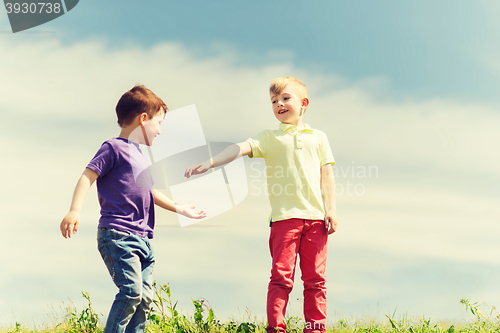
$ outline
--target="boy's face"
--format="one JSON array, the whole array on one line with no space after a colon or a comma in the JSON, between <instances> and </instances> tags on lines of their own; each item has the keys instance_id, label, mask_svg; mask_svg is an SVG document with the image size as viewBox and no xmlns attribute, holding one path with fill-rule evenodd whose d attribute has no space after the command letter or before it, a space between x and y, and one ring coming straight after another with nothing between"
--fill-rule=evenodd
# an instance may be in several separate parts
<instances>
[{"instance_id":1,"label":"boy's face","mask_svg":"<svg viewBox=\"0 0 500 333\"><path fill-rule=\"evenodd\" d=\"M307 98L301 98L299 97L293 84L288 84L279 95L271 95L271 99L273 110L275 116L280 122L294 125L296 126L301 124L303 115L305 110L308 105L309 101Z\"/></svg>"},{"instance_id":2,"label":"boy's face","mask_svg":"<svg viewBox=\"0 0 500 333\"><path fill-rule=\"evenodd\" d=\"M154 140L157 136L161 134L160 126L163 121L165 117L165 111L162 107L153 118L145 120L142 125L143 131L145 138L145 144L152 147Z\"/></svg>"}]
</instances>

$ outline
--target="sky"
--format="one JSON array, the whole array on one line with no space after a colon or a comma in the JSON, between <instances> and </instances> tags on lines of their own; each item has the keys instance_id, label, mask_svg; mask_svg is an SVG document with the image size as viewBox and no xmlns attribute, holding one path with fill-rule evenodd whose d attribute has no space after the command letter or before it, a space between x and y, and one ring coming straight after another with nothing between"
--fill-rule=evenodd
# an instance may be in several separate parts
<instances>
[{"instance_id":1,"label":"sky","mask_svg":"<svg viewBox=\"0 0 500 333\"><path fill-rule=\"evenodd\" d=\"M338 231L329 237L327 275L329 319L365 317L383 320L385 314L450 321L471 318L459 301L464 297L480 303L485 311L499 304L500 261L498 257L500 161L498 150L500 118L500 46L498 42L500 5L494 1L302 1L181 1L106 1L86 0L58 19L24 32L12 34L6 12L0 10L0 136L2 187L0 194L0 217L4 236L0 258L0 326L9 326L17 321L32 325L50 321L50 314L69 304L84 307L81 291L89 291L95 309L105 318L116 292L98 252L95 239L99 210L95 186L84 202L80 231L70 240L62 238L58 226L68 210L76 181L103 141L119 135L114 108L120 96L138 82L145 85L163 99L171 111L195 104L206 141L241 142L277 125L269 101L268 86L273 77L296 76L307 85L311 102L303 121L327 133L336 162ZM159 284L168 282L183 314L193 315L192 299L207 298L219 319L265 318L265 300L271 262L268 247L270 205L265 194L264 161L244 157L249 195L233 209L193 226L181 228L174 214L157 209L157 224L154 241L157 263L154 275ZM301 315L302 284L297 270L288 315Z\"/></svg>"}]
</instances>

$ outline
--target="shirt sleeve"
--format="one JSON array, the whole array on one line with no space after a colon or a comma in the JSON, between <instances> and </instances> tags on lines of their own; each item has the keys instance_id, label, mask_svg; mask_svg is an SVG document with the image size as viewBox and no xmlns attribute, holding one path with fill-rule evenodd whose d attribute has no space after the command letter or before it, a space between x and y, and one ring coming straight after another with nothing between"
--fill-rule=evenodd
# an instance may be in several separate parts
<instances>
[{"instance_id":1,"label":"shirt sleeve","mask_svg":"<svg viewBox=\"0 0 500 333\"><path fill-rule=\"evenodd\" d=\"M265 158L265 156L267 152L268 142L268 138L267 131L263 131L257 135L255 139L250 138L246 141L251 145L252 151L248 156L251 158L256 157L260 157Z\"/></svg>"},{"instance_id":2,"label":"shirt sleeve","mask_svg":"<svg viewBox=\"0 0 500 333\"><path fill-rule=\"evenodd\" d=\"M113 168L115 161L115 153L110 143L104 142L96 154L86 167L94 171L101 177L103 176Z\"/></svg>"},{"instance_id":3,"label":"shirt sleeve","mask_svg":"<svg viewBox=\"0 0 500 333\"><path fill-rule=\"evenodd\" d=\"M320 134L320 156L321 166L328 164L334 165L336 163L335 162L331 149L328 139L325 133L319 130Z\"/></svg>"}]
</instances>

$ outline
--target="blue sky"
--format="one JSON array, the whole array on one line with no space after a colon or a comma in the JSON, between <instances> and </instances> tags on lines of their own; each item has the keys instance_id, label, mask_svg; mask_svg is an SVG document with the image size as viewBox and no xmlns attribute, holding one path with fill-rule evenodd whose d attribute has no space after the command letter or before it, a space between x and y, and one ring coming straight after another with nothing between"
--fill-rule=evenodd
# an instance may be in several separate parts
<instances>
[{"instance_id":1,"label":"blue sky","mask_svg":"<svg viewBox=\"0 0 500 333\"><path fill-rule=\"evenodd\" d=\"M116 292L95 247L95 229L100 212L94 187L85 201L80 232L70 241L62 239L57 227L67 211L76 180L103 141L119 134L113 110L120 95L136 83L143 83L164 99L171 110L196 104L206 140L238 142L256 135L260 130L276 127L266 90L271 79L287 75L300 77L309 87L311 103L304 121L327 133L337 162L337 182L345 191L337 196L340 230L330 238L328 270L328 310L331 316L369 316L381 319L394 312L443 319L469 318L459 300L464 297L492 305L499 305L498 215L500 157L498 153L500 110L498 94L500 68L497 21L500 6L493 1L392 2L388 1L274 1L270 2L214 1L163 1L103 1L81 1L69 14L24 33L10 34L6 13L0 13L0 145L4 162L0 166L4 179L0 199L0 215L5 234L0 265L7 268L0 278L0 325L44 315L48 303L56 306L69 299L83 306L80 291L89 290L97 310L105 315ZM159 210L155 246L158 263L154 277L161 283L169 282L184 314L192 313L191 298L206 297L222 320L245 313L246 309L263 319L266 286L269 278L270 260L267 246L269 205L266 195L251 191L243 203L230 211L192 228L179 228L174 215ZM259 188L265 188L265 181L255 170L263 170L263 161L246 159L247 177ZM301 281L297 273L290 314L300 314ZM378 173L364 177L348 170L376 166ZM359 193L346 193L349 185L358 185Z\"/></svg>"},{"instance_id":2,"label":"blue sky","mask_svg":"<svg viewBox=\"0 0 500 333\"><path fill-rule=\"evenodd\" d=\"M51 24L64 30L63 39L67 44L79 39L92 37L105 38L111 48L130 43L149 47L160 41L175 41L194 51L197 57L208 57L221 51L214 44L221 43L243 54L236 60L240 65L282 61L283 55L295 64L313 71L340 75L348 80L357 80L369 77L384 77L395 95L418 97L441 96L497 102L498 73L490 71L481 58L495 57L499 50L495 39L498 29L493 12L499 9L493 2L447 1L437 3L433 1L405 2L384 1L318 1L313 4L302 1L261 1L246 2L240 1L188 1L176 2L150 1L146 7L137 1L105 2L87 1L79 5L78 11Z\"/></svg>"}]
</instances>

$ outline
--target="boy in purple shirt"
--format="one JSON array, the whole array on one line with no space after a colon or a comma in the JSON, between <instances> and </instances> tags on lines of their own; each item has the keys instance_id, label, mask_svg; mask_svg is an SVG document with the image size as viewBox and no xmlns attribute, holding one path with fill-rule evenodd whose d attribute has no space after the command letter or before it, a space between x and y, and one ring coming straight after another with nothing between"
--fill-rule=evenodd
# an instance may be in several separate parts
<instances>
[{"instance_id":1,"label":"boy in purple shirt","mask_svg":"<svg viewBox=\"0 0 500 333\"><path fill-rule=\"evenodd\" d=\"M153 237L154 221L154 204L171 211L192 218L202 218L207 215L202 211L196 213L192 205L177 205L170 199L157 190L152 189L153 179L147 168L149 163L142 153L139 144L152 145L156 136L160 134L160 126L168 109L163 101L150 90L143 86L136 86L121 97L116 107L116 111L121 132L118 137L106 141L87 166L76 186L73 196L70 211L64 218L60 226L62 234L65 238L71 237L78 229L83 201L91 185L97 180L98 195L101 208L101 216L98 227L98 248L112 278L119 290L108 316L105 332L144 332L147 315L153 298L152 275L154 264L154 252L149 240Z\"/></svg>"}]
</instances>

